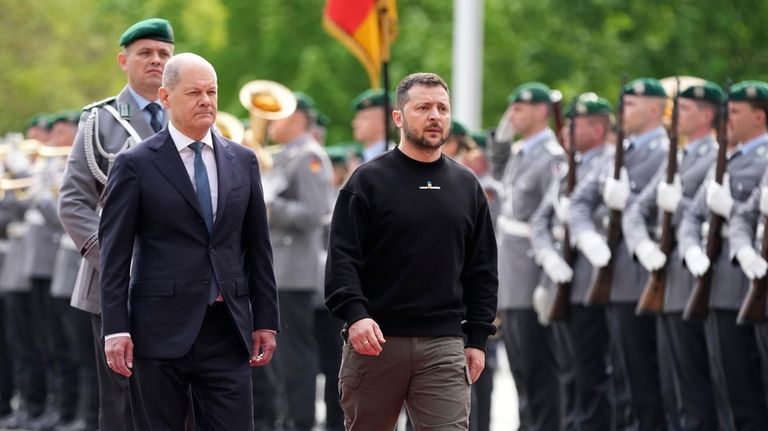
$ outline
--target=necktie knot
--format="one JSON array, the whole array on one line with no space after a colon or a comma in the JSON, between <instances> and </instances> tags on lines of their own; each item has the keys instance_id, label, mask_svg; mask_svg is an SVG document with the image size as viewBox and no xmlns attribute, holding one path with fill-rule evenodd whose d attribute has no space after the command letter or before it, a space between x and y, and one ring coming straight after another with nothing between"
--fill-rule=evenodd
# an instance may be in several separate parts
<instances>
[{"instance_id":1,"label":"necktie knot","mask_svg":"<svg viewBox=\"0 0 768 431\"><path fill-rule=\"evenodd\" d=\"M158 132L162 127L158 117L158 113L160 112L161 108L157 103L153 102L148 104L145 108L146 111L150 113L150 126L152 127L153 131Z\"/></svg>"},{"instance_id":2,"label":"necktie knot","mask_svg":"<svg viewBox=\"0 0 768 431\"><path fill-rule=\"evenodd\" d=\"M197 154L202 154L202 150L204 143L197 141L194 142L189 145L189 147Z\"/></svg>"}]
</instances>

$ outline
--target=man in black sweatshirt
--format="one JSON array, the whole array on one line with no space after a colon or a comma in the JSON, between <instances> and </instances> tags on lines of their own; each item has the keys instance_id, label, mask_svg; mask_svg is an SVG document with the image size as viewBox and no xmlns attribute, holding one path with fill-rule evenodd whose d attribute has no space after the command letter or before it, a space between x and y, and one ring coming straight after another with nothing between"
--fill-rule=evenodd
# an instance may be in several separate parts
<instances>
[{"instance_id":1,"label":"man in black sweatshirt","mask_svg":"<svg viewBox=\"0 0 768 431\"><path fill-rule=\"evenodd\" d=\"M326 305L334 316L345 321L347 329L340 374L341 401L347 430L393 430L404 402L416 429L468 429L470 383L475 381L484 367L486 338L495 332L494 321L497 298L497 249L487 202L475 175L440 152L450 129L450 100L445 80L432 73L417 73L405 77L398 86L393 120L402 133L398 147L359 167L341 191L332 218L326 280Z\"/></svg>"}]
</instances>

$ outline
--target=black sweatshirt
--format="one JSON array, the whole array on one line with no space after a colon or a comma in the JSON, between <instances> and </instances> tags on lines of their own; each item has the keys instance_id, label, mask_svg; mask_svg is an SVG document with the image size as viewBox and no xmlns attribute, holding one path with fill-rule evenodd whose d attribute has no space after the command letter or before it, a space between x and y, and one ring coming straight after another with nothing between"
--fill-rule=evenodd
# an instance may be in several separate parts
<instances>
[{"instance_id":1,"label":"black sweatshirt","mask_svg":"<svg viewBox=\"0 0 768 431\"><path fill-rule=\"evenodd\" d=\"M418 162L395 149L359 167L340 192L333 215L326 275L326 305L333 315L351 324L369 316L379 324L385 336L466 336L466 346L484 349L487 336L496 332L493 323L497 302L497 249L488 206L483 190L473 173L445 156L432 163Z\"/></svg>"}]
</instances>

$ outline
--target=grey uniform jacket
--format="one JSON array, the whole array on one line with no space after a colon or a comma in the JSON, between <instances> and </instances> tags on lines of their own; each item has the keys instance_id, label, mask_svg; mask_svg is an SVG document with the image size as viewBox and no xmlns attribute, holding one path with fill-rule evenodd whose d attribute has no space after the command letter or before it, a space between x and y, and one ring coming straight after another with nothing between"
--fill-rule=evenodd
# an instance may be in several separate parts
<instances>
[{"instance_id":1,"label":"grey uniform jacket","mask_svg":"<svg viewBox=\"0 0 768 431\"><path fill-rule=\"evenodd\" d=\"M624 164L629 177L630 187L630 194L625 208L630 207L642 190L656 173L659 166L664 163L669 142L665 130L659 127L632 140L629 148L625 151ZM594 210L603 203L602 193L606 179L613 173L613 158L608 158L604 164L590 173L585 180L578 184L572 196L570 210L570 228L574 239L585 232L598 230L593 217ZM638 300L647 279L647 271L637 262L633 260L623 239L614 250L613 277L611 296L611 302L634 302Z\"/></svg>"},{"instance_id":2,"label":"grey uniform jacket","mask_svg":"<svg viewBox=\"0 0 768 431\"><path fill-rule=\"evenodd\" d=\"M496 224L498 240L499 258L499 290L498 305L499 309L518 309L531 308L533 292L541 277L541 270L534 260L529 223L532 215L541 203L552 183L557 177L560 166L564 161L564 153L551 130L547 129L545 133L535 135L531 138L538 141L527 150L516 152L508 159L502 182L504 195L501 207L501 213Z\"/></svg>"},{"instance_id":3,"label":"grey uniform jacket","mask_svg":"<svg viewBox=\"0 0 768 431\"><path fill-rule=\"evenodd\" d=\"M310 135L306 134L286 145L284 149L275 156L273 172L265 175L264 182L281 182L280 191L269 205L269 225L272 242L275 274L278 290L306 290L321 291L320 274L322 270L320 257L325 251L324 236L324 229L330 220L334 195L332 184L332 170L330 161L324 150Z\"/></svg>"},{"instance_id":4,"label":"grey uniform jacket","mask_svg":"<svg viewBox=\"0 0 768 431\"><path fill-rule=\"evenodd\" d=\"M691 143L682 158L678 157L678 172L680 176L683 196L672 218L672 226L676 238L682 217L691 205L696 192L702 183L716 156L717 144L712 135ZM653 226L660 222L663 212L656 206L657 187L660 182L666 180L666 163L665 163L633 204L627 210L623 216L623 232L628 248L633 251L644 239L650 239L647 226ZM695 280L684 264L676 239L674 245L667 261L667 281L663 311L668 312L682 312L692 289Z\"/></svg>"},{"instance_id":5,"label":"grey uniform jacket","mask_svg":"<svg viewBox=\"0 0 768 431\"><path fill-rule=\"evenodd\" d=\"M716 259L712 261L713 277L710 307L725 310L738 310L748 289L748 280L738 265L731 260L732 254L729 239L723 236L721 252ZM747 154L743 154L740 149L734 152L727 162L726 171L730 177L731 194L734 201L732 215L738 211L739 205L747 200L758 185L768 166L768 134L764 139ZM699 189L689 210L684 215L679 231L679 248L683 253L691 246L706 247L703 227L707 221L709 212L706 203L707 180ZM707 175L708 179L714 178L714 169L710 169ZM723 226L722 232L727 235L731 229L727 226Z\"/></svg>"},{"instance_id":6,"label":"grey uniform jacket","mask_svg":"<svg viewBox=\"0 0 768 431\"><path fill-rule=\"evenodd\" d=\"M768 172L767 170L760 183L760 187L756 187L752 192L749 198L742 204L735 207L731 215L728 232L731 246L730 251L730 257L736 264L735 257L736 252L746 245L754 248L759 255L762 251L762 240L765 233L765 225L763 221L764 217L759 210L761 194L761 188L768 185ZM768 308L765 313L768 317Z\"/></svg>"},{"instance_id":7,"label":"grey uniform jacket","mask_svg":"<svg viewBox=\"0 0 768 431\"><path fill-rule=\"evenodd\" d=\"M96 314L100 313L99 268L99 248L97 240L97 233L99 222L99 205L104 186L93 174L86 158L85 134L98 129L98 139L106 153L115 154L125 147L129 132L106 111L103 105L109 104L118 110L130 124L141 139L155 134L126 86L115 99L111 98L91 106L97 107L98 119L95 127L89 130L85 127L90 111L87 106L81 118L74 145L69 157L59 196L59 216L64 229L74 242L84 259L80 269L71 302L71 306ZM96 153L96 159L103 173L108 173L109 163L96 149L92 148ZM163 123L167 125L168 115L164 115Z\"/></svg>"},{"instance_id":8,"label":"grey uniform jacket","mask_svg":"<svg viewBox=\"0 0 768 431\"><path fill-rule=\"evenodd\" d=\"M35 164L34 183L29 192L29 207L26 212L25 219L28 228L24 236L23 259L21 265L23 276L31 278L51 280L53 276L56 254L63 231L58 218L56 200L53 194L53 189L59 187L65 164L65 159L61 156L51 158L42 158Z\"/></svg>"},{"instance_id":9,"label":"grey uniform jacket","mask_svg":"<svg viewBox=\"0 0 768 431\"><path fill-rule=\"evenodd\" d=\"M24 274L23 267L24 257L26 253L24 249L25 240L24 239L27 228L23 221L25 213L29 205L28 201L22 201L17 199L14 192L7 192L2 201L2 214L4 227L6 228L8 237L6 246L8 250L2 262L2 270L0 270L0 292L5 292L28 291L31 287L31 280Z\"/></svg>"},{"instance_id":10,"label":"grey uniform jacket","mask_svg":"<svg viewBox=\"0 0 768 431\"><path fill-rule=\"evenodd\" d=\"M563 193L565 189L565 170L562 180L553 183L545 199L531 218L531 224L533 233L532 242L534 250L538 253L546 249L554 249L562 253L562 237L556 238L555 232L562 232L563 226L557 218L554 207L555 202ZM571 284L571 303L578 304L582 303L591 282L592 272L592 267L585 257L577 251L572 265L573 277ZM590 151L577 166L577 183L585 179L591 171L602 166L606 151L606 146L601 146ZM602 204L594 213L596 220L602 220L607 214L607 208ZM542 285L550 289L555 287L545 274Z\"/></svg>"}]
</instances>

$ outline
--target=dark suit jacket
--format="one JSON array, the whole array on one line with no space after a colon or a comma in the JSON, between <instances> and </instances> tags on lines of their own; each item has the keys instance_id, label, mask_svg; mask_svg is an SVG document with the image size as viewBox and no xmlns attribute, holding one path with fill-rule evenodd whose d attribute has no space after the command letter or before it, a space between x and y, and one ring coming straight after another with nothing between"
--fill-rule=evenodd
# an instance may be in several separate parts
<instances>
[{"instance_id":1,"label":"dark suit jacket","mask_svg":"<svg viewBox=\"0 0 768 431\"><path fill-rule=\"evenodd\" d=\"M218 208L212 235L206 228L192 184L167 128L118 155L107 182L107 195L99 228L101 251L101 309L104 335L130 331L134 345L134 353L137 357L160 358L180 357L189 351L200 329L207 307L211 269L215 271L219 287L231 316L236 324L246 349L250 352L252 329L279 329L279 320L270 241L257 159L252 151L214 133L213 139L218 175Z\"/></svg>"}]
</instances>

